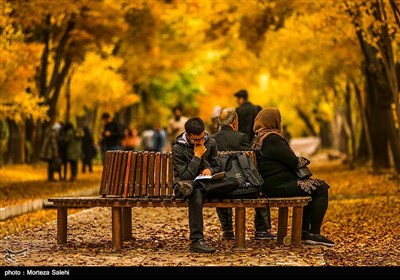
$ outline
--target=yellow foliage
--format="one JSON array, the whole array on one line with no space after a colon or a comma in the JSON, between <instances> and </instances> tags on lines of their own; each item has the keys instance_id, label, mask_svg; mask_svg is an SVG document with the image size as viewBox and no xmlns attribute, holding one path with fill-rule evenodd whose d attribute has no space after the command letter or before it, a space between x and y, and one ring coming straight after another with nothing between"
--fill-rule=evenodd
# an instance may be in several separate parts
<instances>
[{"instance_id":1,"label":"yellow foliage","mask_svg":"<svg viewBox=\"0 0 400 280\"><path fill-rule=\"evenodd\" d=\"M111 56L104 58L92 52L88 52L83 63L75 68L71 82L71 115L82 115L88 110L99 108L104 111L116 112L122 108L137 103L140 99L138 95L133 93L130 86L117 71L123 61L119 58ZM61 108L65 108L65 88L60 103L61 107L60 112L62 114L66 112Z\"/></svg>"},{"instance_id":2,"label":"yellow foliage","mask_svg":"<svg viewBox=\"0 0 400 280\"><path fill-rule=\"evenodd\" d=\"M23 37L22 33L14 28L12 19L7 15L12 11L6 3L1 3L0 7L2 16L0 22L0 29L2 29L0 36L0 115L0 119L8 118L13 120L19 122L26 118L31 118L35 120L42 119L46 117L47 108L40 104L44 101L39 98L36 92L36 87L34 83L34 79L36 68L40 59L40 54L43 48L38 44L28 44L23 42ZM30 94L26 93L29 88Z\"/></svg>"}]
</instances>

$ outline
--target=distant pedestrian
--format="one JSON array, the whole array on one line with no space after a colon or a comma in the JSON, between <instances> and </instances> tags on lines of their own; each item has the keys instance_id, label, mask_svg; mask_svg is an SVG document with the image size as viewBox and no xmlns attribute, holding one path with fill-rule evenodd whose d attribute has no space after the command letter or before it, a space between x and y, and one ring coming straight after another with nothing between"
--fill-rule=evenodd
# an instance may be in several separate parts
<instances>
[{"instance_id":1,"label":"distant pedestrian","mask_svg":"<svg viewBox=\"0 0 400 280\"><path fill-rule=\"evenodd\" d=\"M183 116L183 110L182 106L178 105L172 108L173 116L169 120L167 128L167 135L170 147L171 149L175 142L177 137L185 131L185 127L184 129L185 124L188 119L187 117Z\"/></svg>"},{"instance_id":2,"label":"distant pedestrian","mask_svg":"<svg viewBox=\"0 0 400 280\"><path fill-rule=\"evenodd\" d=\"M83 129L84 135L82 141L82 150L83 154L82 167L82 173L86 173L86 167L88 167L89 172L93 172L93 157L94 159L97 153L97 148L94 142L93 136L91 132L87 126L86 125Z\"/></svg>"},{"instance_id":3,"label":"distant pedestrian","mask_svg":"<svg viewBox=\"0 0 400 280\"><path fill-rule=\"evenodd\" d=\"M115 118L111 118L111 115L107 112L106 112L102 114L101 119L103 121L104 125L103 130L101 134L102 156L103 162L104 160L105 152L109 150L120 150L121 148L121 140L123 137L123 132L121 131L121 127Z\"/></svg>"},{"instance_id":4,"label":"distant pedestrian","mask_svg":"<svg viewBox=\"0 0 400 280\"><path fill-rule=\"evenodd\" d=\"M141 145L143 150L148 151L153 151L155 150L154 133L155 133L151 125L146 125L145 129L142 131L141 136Z\"/></svg>"},{"instance_id":5,"label":"distant pedestrian","mask_svg":"<svg viewBox=\"0 0 400 280\"><path fill-rule=\"evenodd\" d=\"M65 133L63 141L67 144L66 155L68 164L69 162L71 175L70 176L70 181L73 182L76 180L78 172L78 162L83 158L82 147L82 140L84 136L84 132L82 128L77 128L75 129L72 123L67 123L65 127ZM67 179L66 173L64 179Z\"/></svg>"},{"instance_id":6,"label":"distant pedestrian","mask_svg":"<svg viewBox=\"0 0 400 280\"><path fill-rule=\"evenodd\" d=\"M154 151L159 152L164 151L167 144L167 138L165 130L161 127L159 123L155 123L153 127L154 135L153 133Z\"/></svg>"},{"instance_id":7,"label":"distant pedestrian","mask_svg":"<svg viewBox=\"0 0 400 280\"><path fill-rule=\"evenodd\" d=\"M221 106L215 106L212 112L211 119L210 134L214 134L218 132L220 128L219 117L221 113L222 109Z\"/></svg>"},{"instance_id":8,"label":"distant pedestrian","mask_svg":"<svg viewBox=\"0 0 400 280\"><path fill-rule=\"evenodd\" d=\"M124 130L124 136L121 141L121 146L123 150L128 151L132 151L136 150L137 145L138 141L138 137L136 129L132 129L128 127L127 126Z\"/></svg>"},{"instance_id":9,"label":"distant pedestrian","mask_svg":"<svg viewBox=\"0 0 400 280\"><path fill-rule=\"evenodd\" d=\"M45 131L44 140L41 147L40 156L41 159L47 162L48 166L47 179L50 183L55 181L54 176L55 171L59 173L60 179L62 179L61 174L61 161L59 151L59 145L58 141L59 133L61 126L58 122L48 127Z\"/></svg>"}]
</instances>

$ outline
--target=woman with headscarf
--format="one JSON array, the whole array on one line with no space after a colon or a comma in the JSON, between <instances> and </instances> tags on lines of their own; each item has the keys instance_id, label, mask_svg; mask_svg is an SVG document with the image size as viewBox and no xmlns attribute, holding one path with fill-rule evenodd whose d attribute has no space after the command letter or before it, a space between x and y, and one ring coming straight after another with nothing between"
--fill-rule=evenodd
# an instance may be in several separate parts
<instances>
[{"instance_id":1,"label":"woman with headscarf","mask_svg":"<svg viewBox=\"0 0 400 280\"><path fill-rule=\"evenodd\" d=\"M261 110L256 117L253 129L255 134L252 144L252 149L256 152L258 168L264 180L262 190L266 197L284 197L311 196L312 200L308 205L304 207L302 240L308 244L334 246L334 242L320 234L322 224L328 205L328 190L330 186L324 180L310 178L304 179L299 179L294 171L297 168L304 167L310 163L306 158L297 156L290 147L288 143L283 137L281 127L281 116L278 108L268 107Z\"/></svg>"}]
</instances>

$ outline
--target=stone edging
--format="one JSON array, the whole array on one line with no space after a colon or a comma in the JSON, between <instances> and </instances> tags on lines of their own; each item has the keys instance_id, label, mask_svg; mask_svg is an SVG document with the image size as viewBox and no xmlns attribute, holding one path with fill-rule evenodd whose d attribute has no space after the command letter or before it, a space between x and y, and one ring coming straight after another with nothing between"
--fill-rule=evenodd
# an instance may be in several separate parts
<instances>
[{"instance_id":1,"label":"stone edging","mask_svg":"<svg viewBox=\"0 0 400 280\"><path fill-rule=\"evenodd\" d=\"M11 218L27 213L36 211L46 207L52 206L52 203L48 203L47 198L38 198L40 199L35 199L21 204L0 208L0 221L3 221L7 219ZM87 188L71 192L67 192L67 193L63 195L72 196L83 196L94 195L98 193L98 186Z\"/></svg>"}]
</instances>

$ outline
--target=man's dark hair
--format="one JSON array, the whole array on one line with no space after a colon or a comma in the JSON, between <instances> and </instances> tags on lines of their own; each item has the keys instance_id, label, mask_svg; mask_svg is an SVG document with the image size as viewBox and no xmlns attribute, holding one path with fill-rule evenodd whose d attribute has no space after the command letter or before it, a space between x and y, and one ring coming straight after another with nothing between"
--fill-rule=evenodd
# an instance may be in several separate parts
<instances>
[{"instance_id":1,"label":"man's dark hair","mask_svg":"<svg viewBox=\"0 0 400 280\"><path fill-rule=\"evenodd\" d=\"M186 133L190 134L197 135L201 134L205 129L205 125L202 119L197 117L193 117L195 118L191 118L185 123L185 127Z\"/></svg>"},{"instance_id":2,"label":"man's dark hair","mask_svg":"<svg viewBox=\"0 0 400 280\"><path fill-rule=\"evenodd\" d=\"M101 118L102 120L111 118L111 116L108 112L104 112L103 114L102 112Z\"/></svg>"},{"instance_id":3,"label":"man's dark hair","mask_svg":"<svg viewBox=\"0 0 400 280\"><path fill-rule=\"evenodd\" d=\"M175 112L177 110L181 111L182 113L183 109L182 105L178 104L180 105L177 105L172 108L172 112Z\"/></svg>"},{"instance_id":4,"label":"man's dark hair","mask_svg":"<svg viewBox=\"0 0 400 280\"><path fill-rule=\"evenodd\" d=\"M248 94L247 90L243 89L240 90L233 95L238 98L243 98L246 102L248 99Z\"/></svg>"}]
</instances>

